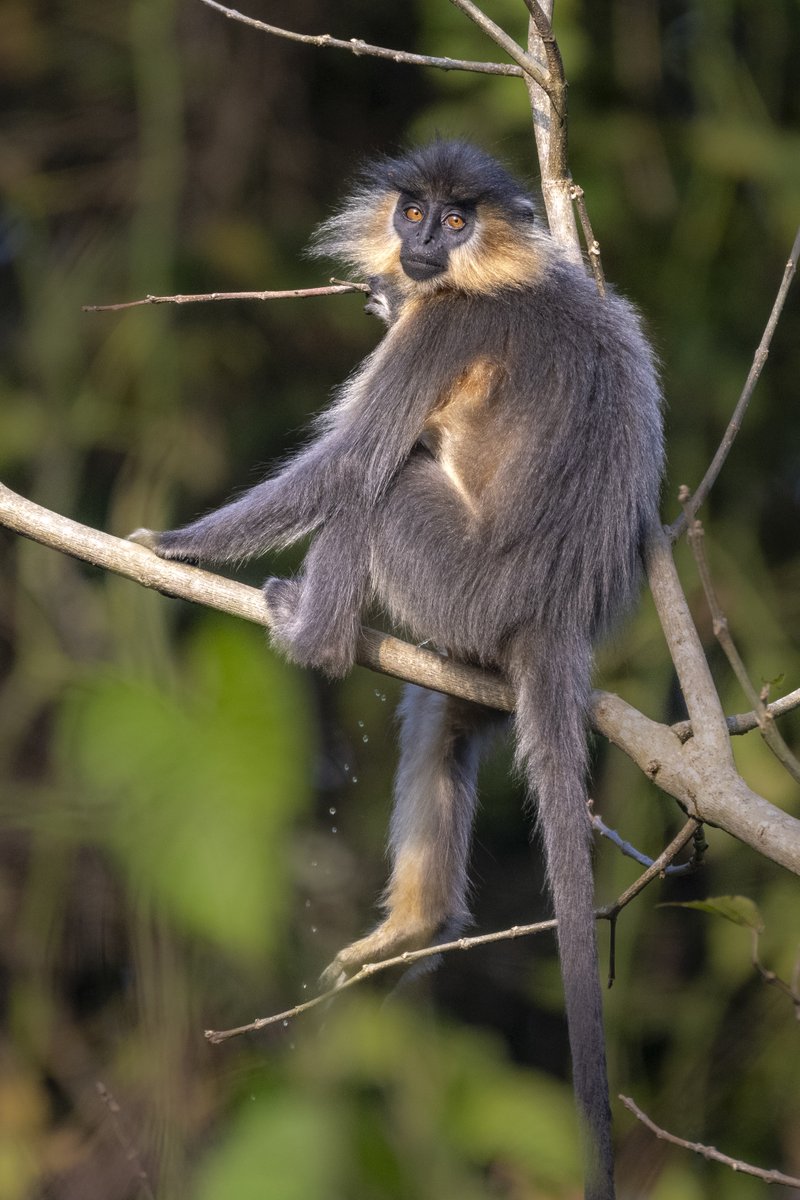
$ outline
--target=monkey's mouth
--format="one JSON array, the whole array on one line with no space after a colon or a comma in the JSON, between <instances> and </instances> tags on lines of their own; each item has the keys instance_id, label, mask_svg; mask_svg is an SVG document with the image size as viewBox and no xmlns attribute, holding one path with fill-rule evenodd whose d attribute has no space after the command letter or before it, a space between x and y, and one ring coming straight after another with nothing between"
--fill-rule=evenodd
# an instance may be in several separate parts
<instances>
[{"instance_id":1,"label":"monkey's mouth","mask_svg":"<svg viewBox=\"0 0 800 1200\"><path fill-rule=\"evenodd\" d=\"M405 274L414 281L423 281L433 278L446 270L446 263L431 259L407 256L401 258L401 265Z\"/></svg>"}]
</instances>

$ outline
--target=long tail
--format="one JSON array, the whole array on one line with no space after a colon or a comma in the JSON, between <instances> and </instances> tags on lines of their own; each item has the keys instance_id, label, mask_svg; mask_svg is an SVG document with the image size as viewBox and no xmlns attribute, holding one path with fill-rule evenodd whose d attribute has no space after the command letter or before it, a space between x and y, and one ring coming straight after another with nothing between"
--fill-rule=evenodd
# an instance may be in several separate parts
<instances>
[{"instance_id":1,"label":"long tail","mask_svg":"<svg viewBox=\"0 0 800 1200\"><path fill-rule=\"evenodd\" d=\"M593 885L588 814L586 804L586 716L590 686L591 650L585 639L577 636L556 641L542 634L527 634L517 642L508 668L517 690L516 725L516 756L538 801L538 823L545 852L548 879L558 926L558 939L572 1060L574 1089L584 1136L586 1172L586 1200L614 1200L613 1157L602 1010L593 910Z\"/></svg>"}]
</instances>

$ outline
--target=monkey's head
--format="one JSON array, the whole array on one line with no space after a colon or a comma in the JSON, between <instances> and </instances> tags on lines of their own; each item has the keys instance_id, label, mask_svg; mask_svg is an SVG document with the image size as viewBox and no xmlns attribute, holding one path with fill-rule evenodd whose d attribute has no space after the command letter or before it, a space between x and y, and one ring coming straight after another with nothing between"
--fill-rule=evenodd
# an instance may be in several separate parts
<instances>
[{"instance_id":1,"label":"monkey's head","mask_svg":"<svg viewBox=\"0 0 800 1200\"><path fill-rule=\"evenodd\" d=\"M444 290L486 293L531 284L546 261L548 238L534 226L535 208L529 193L493 158L472 145L458 141L437 141L396 158L383 158L364 167L351 194L338 213L321 226L315 237L311 253L339 258L368 276L390 277L404 298Z\"/></svg>"}]
</instances>

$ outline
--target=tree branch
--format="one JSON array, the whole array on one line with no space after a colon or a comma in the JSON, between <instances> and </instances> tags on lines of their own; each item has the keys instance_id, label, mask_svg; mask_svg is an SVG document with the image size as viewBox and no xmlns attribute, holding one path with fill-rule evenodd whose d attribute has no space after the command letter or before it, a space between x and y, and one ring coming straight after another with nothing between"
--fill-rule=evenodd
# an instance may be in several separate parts
<instances>
[{"instance_id":1,"label":"tree branch","mask_svg":"<svg viewBox=\"0 0 800 1200\"><path fill-rule=\"evenodd\" d=\"M499 26L493 21L471 0L451 0L452 4L462 12L471 20L514 61L518 64L526 78L535 81L537 85L549 94L552 84L550 75Z\"/></svg>"},{"instance_id":2,"label":"tree branch","mask_svg":"<svg viewBox=\"0 0 800 1200\"><path fill-rule=\"evenodd\" d=\"M447 71L456 70L495 75L521 77L524 73L521 66L507 64L453 59L446 57L429 56L371 45L357 39L342 40L327 34L317 35L306 35L274 26L246 15L215 0L200 0L205 4L219 12L226 17L277 37L308 45L346 50L357 56L369 56L387 59L396 63L431 67Z\"/></svg>"},{"instance_id":3,"label":"tree branch","mask_svg":"<svg viewBox=\"0 0 800 1200\"><path fill-rule=\"evenodd\" d=\"M205 1030L205 1038L214 1045L246 1033L256 1032L270 1025L285 1022L335 998L344 990L357 985L373 975L394 968L407 968L420 961L456 951L464 951L488 944L530 936L557 929L558 920L550 919L538 923L514 926L487 934L459 938L450 942L406 952L382 961L364 964L355 974L342 983L282 1012L257 1019L245 1025L224 1030ZM610 906L595 911L595 919L610 919L615 921L620 912L654 879L663 872L668 865L692 837L699 823L691 819L649 868Z\"/></svg>"},{"instance_id":4,"label":"tree branch","mask_svg":"<svg viewBox=\"0 0 800 1200\"><path fill-rule=\"evenodd\" d=\"M733 715L726 718L726 726L731 736L740 736L759 728L759 717L755 710L751 712ZM766 705L766 711L773 718L782 716L800 707L800 687L775 701ZM683 743L693 737L693 729L691 721L675 722L670 728Z\"/></svg>"},{"instance_id":5,"label":"tree branch","mask_svg":"<svg viewBox=\"0 0 800 1200\"><path fill-rule=\"evenodd\" d=\"M800 226L798 228L794 241L774 303L741 394L724 435L711 463L696 490L686 499L683 512L671 526L669 532L673 542L686 530L688 517L694 516L713 486L726 459L740 428L754 390L768 356L772 338L784 306L790 285L795 273L800 255Z\"/></svg>"},{"instance_id":6,"label":"tree branch","mask_svg":"<svg viewBox=\"0 0 800 1200\"><path fill-rule=\"evenodd\" d=\"M541 189L551 233L564 252L572 261L583 264L571 193L571 182L568 163L567 128L567 86L560 54L552 32L553 0L545 0L540 4L534 0L527 1L530 13L528 38L528 55L549 71L551 85L545 90L528 74L525 78L532 112L534 133L541 174Z\"/></svg>"},{"instance_id":7,"label":"tree branch","mask_svg":"<svg viewBox=\"0 0 800 1200\"><path fill-rule=\"evenodd\" d=\"M697 734L684 743L670 727L652 720L612 693L595 691L590 714L593 727L625 752L659 787L677 800L690 816L720 828L795 873L800 874L800 823L753 792L735 772L726 739L724 751ZM267 627L270 620L261 590L185 564L160 559L143 547L82 525L31 502L0 483L0 525L34 540L170 596L186 599ZM451 660L433 651L415 647L391 635L364 628L359 641L357 661L367 668L506 712L513 710L513 691L501 676ZM681 650L680 678L687 677L686 650ZM665 587L663 603L671 604L670 587ZM653 571L654 586L662 587L658 571ZM696 649L703 669L707 669L701 650ZM670 646L679 653L673 630ZM702 697L702 689L693 698L693 707ZM662 535L670 566L673 561ZM722 716L722 728L727 740L727 728Z\"/></svg>"},{"instance_id":8,"label":"tree branch","mask_svg":"<svg viewBox=\"0 0 800 1200\"><path fill-rule=\"evenodd\" d=\"M795 1188L800 1187L800 1178L789 1176L779 1171L759 1168L740 1160L731 1158L713 1147L694 1142L688 1141L666 1131L654 1123L635 1103L632 1099L620 1094L619 1098L625 1107L658 1138L698 1154L710 1161L714 1161L726 1165L736 1172L753 1176L767 1183L776 1183Z\"/></svg>"},{"instance_id":9,"label":"tree branch","mask_svg":"<svg viewBox=\"0 0 800 1200\"><path fill-rule=\"evenodd\" d=\"M141 299L125 302L103 305L82 305L81 312L114 312L147 305L172 304L180 305L194 303L243 300L248 301L263 301L294 298L303 298L327 296L357 292L369 293L368 284L353 282L339 282L324 286L311 288L270 291L217 292L198 294L183 294L164 296L148 295Z\"/></svg>"},{"instance_id":10,"label":"tree branch","mask_svg":"<svg viewBox=\"0 0 800 1200\"><path fill-rule=\"evenodd\" d=\"M748 701L752 704L762 737L777 759L796 782L800 782L800 764L775 725L762 698L751 681L744 663L731 636L726 616L723 612L715 590L704 548L705 544L704 531L701 521L687 513L688 537L712 619L713 631ZM685 499L686 488L681 488L681 498Z\"/></svg>"}]
</instances>

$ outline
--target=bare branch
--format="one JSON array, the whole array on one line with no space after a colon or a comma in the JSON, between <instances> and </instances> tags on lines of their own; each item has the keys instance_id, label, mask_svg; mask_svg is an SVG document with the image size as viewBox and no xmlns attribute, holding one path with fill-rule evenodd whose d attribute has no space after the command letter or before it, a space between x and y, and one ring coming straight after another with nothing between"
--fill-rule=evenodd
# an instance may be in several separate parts
<instances>
[{"instance_id":1,"label":"bare branch","mask_svg":"<svg viewBox=\"0 0 800 1200\"><path fill-rule=\"evenodd\" d=\"M200 294L184 294L165 296L148 295L142 299L106 305L83 305L81 311L86 312L106 312L119 311L146 305L173 304L177 305L224 301L260 301L327 296L357 292L369 293L369 285L355 282L347 282L312 288L271 291L216 292Z\"/></svg>"},{"instance_id":2,"label":"bare branch","mask_svg":"<svg viewBox=\"0 0 800 1200\"><path fill-rule=\"evenodd\" d=\"M731 636L727 620L723 612L714 587L704 547L704 530L701 522L689 512L687 503L685 507L688 526L688 539L693 552L701 581L712 618L713 630L743 691L754 709L760 731L765 742L795 781L800 782L800 764L776 727L764 701L750 680L747 670ZM680 499L686 500L689 490L683 487L680 492Z\"/></svg>"},{"instance_id":3,"label":"bare branch","mask_svg":"<svg viewBox=\"0 0 800 1200\"><path fill-rule=\"evenodd\" d=\"M203 3L221 13L226 17L275 36L303 44L326 48L334 48L346 50L357 56L369 56L387 59L396 63L431 67L447 71L454 70L496 75L519 77L523 75L523 67L509 64L452 59L447 57L427 56L368 44L358 39L342 40L327 34L317 35L306 35L274 26L246 15L215 0L202 0Z\"/></svg>"},{"instance_id":4,"label":"bare branch","mask_svg":"<svg viewBox=\"0 0 800 1200\"><path fill-rule=\"evenodd\" d=\"M795 970L792 982L788 983L761 962L759 950L760 937L764 927L751 928L751 957L752 965L764 982L774 987L790 999L793 1005L796 1019L800 1021L800 990L798 990L797 970Z\"/></svg>"},{"instance_id":5,"label":"bare branch","mask_svg":"<svg viewBox=\"0 0 800 1200\"><path fill-rule=\"evenodd\" d=\"M549 94L551 83L550 77L529 54L500 27L493 21L471 0L451 0L451 3L467 16L519 66L525 77L534 81Z\"/></svg>"},{"instance_id":6,"label":"bare branch","mask_svg":"<svg viewBox=\"0 0 800 1200\"><path fill-rule=\"evenodd\" d=\"M683 743L669 727L652 720L615 695L597 690L592 696L591 719L594 728L620 748L663 790L675 798L691 817L719 827L792 872L800 874L800 822L769 803L745 785L725 756L696 736ZM38 506L0 484L0 525L53 548L133 580L144 586L267 626L270 620L261 590L181 563L160 559L145 548L85 526ZM373 630L362 629L356 661L371 669L503 711L513 710L513 691L503 678ZM670 604L670 586L664 587L664 602ZM659 573L654 570L654 583L661 587Z\"/></svg>"},{"instance_id":7,"label":"bare branch","mask_svg":"<svg viewBox=\"0 0 800 1200\"><path fill-rule=\"evenodd\" d=\"M726 725L729 733L733 736L743 735L759 727L759 721L757 712L752 711L747 713L733 715L726 718ZM800 687L775 701L766 705L766 710L770 717L775 718L786 714L800 707ZM693 730L691 721L683 721L673 724L670 728L683 743L693 736Z\"/></svg>"},{"instance_id":8,"label":"bare branch","mask_svg":"<svg viewBox=\"0 0 800 1200\"><path fill-rule=\"evenodd\" d=\"M653 867L656 861L646 855L626 840L615 830L607 826L598 813L590 812L590 819L592 826L600 836L605 838L618 847L622 854L633 859L640 865L649 869ZM679 865L671 865L661 868L660 873L664 875L672 876L689 874L695 871L702 861L703 855L707 847L704 841L698 842L696 838L695 852L692 859ZM701 824L692 818L692 822L696 835L702 828Z\"/></svg>"},{"instance_id":9,"label":"bare branch","mask_svg":"<svg viewBox=\"0 0 800 1200\"><path fill-rule=\"evenodd\" d=\"M768 1170L756 1167L741 1160L733 1159L713 1147L694 1142L688 1141L666 1131L654 1123L635 1103L632 1099L620 1094L619 1098L626 1108L658 1138L698 1154L710 1161L714 1161L730 1167L735 1172L753 1176L767 1183L776 1183L795 1188L800 1187L800 1178L793 1177L776 1170Z\"/></svg>"},{"instance_id":10,"label":"bare branch","mask_svg":"<svg viewBox=\"0 0 800 1200\"><path fill-rule=\"evenodd\" d=\"M673 796L687 813L709 825L719 827L767 857L800 875L800 821L774 806L749 788L731 763L721 763L718 755L692 738L683 745L670 728L651 719L612 693L594 691L590 716L593 728L622 750L664 791ZM676 754L678 744L682 751Z\"/></svg>"},{"instance_id":11,"label":"bare branch","mask_svg":"<svg viewBox=\"0 0 800 1200\"><path fill-rule=\"evenodd\" d=\"M695 491L686 501L683 512L672 525L669 530L672 540L676 540L686 529L688 517L694 515L705 500L716 480L738 433L757 382L768 356L772 338L783 308L800 256L800 226L796 235L776 298L741 394L722 440L705 475Z\"/></svg>"},{"instance_id":12,"label":"bare branch","mask_svg":"<svg viewBox=\"0 0 800 1200\"><path fill-rule=\"evenodd\" d=\"M282 1012L257 1019L247 1024L225 1030L205 1030L205 1038L214 1045L246 1033L256 1032L268 1026L285 1022L339 996L341 992L357 985L376 974L395 968L407 968L420 961L456 951L466 951L483 945L525 937L557 929L558 923L554 918L537 923L516 926L486 934L460 938L453 941L406 952L382 961L364 964L357 972L342 983ZM596 919L615 918L624 907L652 881L680 851L690 838L697 827L697 822L689 821L656 861L655 868L651 867L610 907L595 911Z\"/></svg>"},{"instance_id":13,"label":"bare branch","mask_svg":"<svg viewBox=\"0 0 800 1200\"><path fill-rule=\"evenodd\" d=\"M573 183L570 188L570 196L577 208L586 246L589 262L599 294L602 296L606 296L606 286L604 272L602 267L600 245L594 235L587 209L584 190L579 186Z\"/></svg>"},{"instance_id":14,"label":"bare branch","mask_svg":"<svg viewBox=\"0 0 800 1200\"><path fill-rule=\"evenodd\" d=\"M724 716L711 674L678 577L668 540L663 530L659 527L652 531L647 548L646 563L648 578L660 620L671 654L693 726L695 740L699 741L718 758L722 769L733 768L732 754Z\"/></svg>"},{"instance_id":15,"label":"bare branch","mask_svg":"<svg viewBox=\"0 0 800 1200\"><path fill-rule=\"evenodd\" d=\"M583 263L573 205L570 196L571 181L569 175L567 144L567 86L560 55L551 31L553 0L536 3L537 14L529 19L528 54L550 73L550 86L546 91L530 76L525 77L533 119L534 132L541 173L541 188L551 233L566 255L575 263Z\"/></svg>"},{"instance_id":16,"label":"bare branch","mask_svg":"<svg viewBox=\"0 0 800 1200\"><path fill-rule=\"evenodd\" d=\"M597 915L606 919L615 920L621 910L627 905L654 879L664 874L670 863L696 834L701 823L694 818L690 818L665 849L612 905L600 910Z\"/></svg>"},{"instance_id":17,"label":"bare branch","mask_svg":"<svg viewBox=\"0 0 800 1200\"><path fill-rule=\"evenodd\" d=\"M558 924L554 918L536 924L517 926L483 935L461 938L451 942L405 952L397 956L381 961L365 964L353 975L340 984L280 1013L256 1019L245 1025L225 1030L205 1030L205 1038L214 1045L245 1033L256 1032L270 1025L289 1020L339 996L343 991L359 984L378 973L395 968L406 968L425 959L460 950L469 950L478 946L500 941L510 940L556 929Z\"/></svg>"},{"instance_id":18,"label":"bare branch","mask_svg":"<svg viewBox=\"0 0 800 1200\"><path fill-rule=\"evenodd\" d=\"M98 1095L107 1110L111 1127L118 1142L146 1200L157 1200L138 1148L129 1136L123 1126L121 1118L121 1109L119 1104L106 1086L99 1080L94 1084Z\"/></svg>"}]
</instances>

